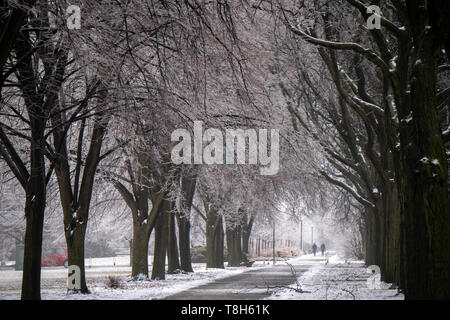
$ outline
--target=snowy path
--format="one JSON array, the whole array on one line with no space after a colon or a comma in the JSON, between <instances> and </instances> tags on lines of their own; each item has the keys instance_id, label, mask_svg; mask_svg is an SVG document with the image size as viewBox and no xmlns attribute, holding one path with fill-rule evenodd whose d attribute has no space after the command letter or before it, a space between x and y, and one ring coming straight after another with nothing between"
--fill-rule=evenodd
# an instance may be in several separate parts
<instances>
[{"instance_id":1,"label":"snowy path","mask_svg":"<svg viewBox=\"0 0 450 320\"><path fill-rule=\"evenodd\" d=\"M169 300L258 300L262 299L275 300L404 300L404 295L387 283L380 282L377 289L369 288L367 282L371 274L367 273L367 269L362 261L354 261L348 262L340 259L335 255L327 257L308 255L286 261L290 264L281 261L268 267L258 268L252 268L245 272L235 275L218 279L203 285L198 286L163 298Z\"/></svg>"},{"instance_id":2,"label":"snowy path","mask_svg":"<svg viewBox=\"0 0 450 320\"><path fill-rule=\"evenodd\" d=\"M281 289L295 283L296 277L310 270L316 266L325 264L326 258L322 257L305 256L288 261L295 271L295 275L289 265L281 261L276 264L263 268L251 268L247 271L230 277L222 278L206 284L189 289L167 297L164 299L171 300L257 300L267 298L272 294L273 290Z\"/></svg>"}]
</instances>

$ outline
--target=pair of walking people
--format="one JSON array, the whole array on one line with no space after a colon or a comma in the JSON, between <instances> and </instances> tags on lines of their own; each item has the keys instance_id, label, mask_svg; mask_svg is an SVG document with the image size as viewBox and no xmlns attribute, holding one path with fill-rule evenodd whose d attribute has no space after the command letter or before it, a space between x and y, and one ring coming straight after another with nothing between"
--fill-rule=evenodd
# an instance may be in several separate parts
<instances>
[{"instance_id":1,"label":"pair of walking people","mask_svg":"<svg viewBox=\"0 0 450 320\"><path fill-rule=\"evenodd\" d=\"M318 246L314 243L312 247L314 256L316 256L316 251L317 253ZM324 244L321 244L320 250L321 250L322 255L323 257L326 249Z\"/></svg>"}]
</instances>

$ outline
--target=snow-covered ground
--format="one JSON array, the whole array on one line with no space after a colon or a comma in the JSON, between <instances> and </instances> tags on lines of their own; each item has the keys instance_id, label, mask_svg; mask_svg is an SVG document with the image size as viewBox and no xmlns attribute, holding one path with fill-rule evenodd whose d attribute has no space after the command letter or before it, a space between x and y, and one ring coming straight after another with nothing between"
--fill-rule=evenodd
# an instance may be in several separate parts
<instances>
[{"instance_id":1,"label":"snow-covered ground","mask_svg":"<svg viewBox=\"0 0 450 320\"><path fill-rule=\"evenodd\" d=\"M166 276L166 280L150 281L130 281L131 266L129 268L129 257L86 259L86 273L87 283L92 294L87 295L77 294L68 296L66 288L67 269L60 267L42 268L42 299L51 300L74 300L91 299L124 300L160 299L179 292L223 278L238 274L250 270L246 267L219 269L206 269L205 263L193 264L194 273L182 274L171 274ZM277 300L403 300L404 296L388 284L380 282L381 289L370 289L366 280L371 276L362 261L346 261L341 259L336 255L331 255L327 258L319 256L306 255L285 261L292 265L298 265L311 266L309 270L296 277L298 282L283 288L271 288L272 295L268 299ZM0 270L0 299L19 299L22 277L22 271L7 270ZM119 278L120 288L113 289L108 286L108 276ZM270 266L267 262L257 261L252 268L266 268ZM277 264L286 263L278 260Z\"/></svg>"},{"instance_id":2,"label":"snow-covered ground","mask_svg":"<svg viewBox=\"0 0 450 320\"><path fill-rule=\"evenodd\" d=\"M245 267L218 269L206 269L206 264L203 263L193 264L194 273L182 274L170 274L166 275L166 280L148 281L130 281L131 267L128 266L129 259L124 266L126 257L117 257L116 261L116 266L106 266L112 258L86 259L86 273L87 285L91 292L89 295L75 294L67 294L66 284L67 274L67 270L62 267L58 267L42 268L41 293L42 300L82 300L86 299L113 300L123 300L160 299L178 292L222 278L244 272L249 269ZM0 270L0 299L11 300L20 299L20 292L22 277L22 271L16 271L12 270ZM107 284L109 276L117 277L120 281L121 287L116 289L109 288ZM256 262L252 268L268 267L261 262Z\"/></svg>"},{"instance_id":3,"label":"snow-covered ground","mask_svg":"<svg viewBox=\"0 0 450 320\"><path fill-rule=\"evenodd\" d=\"M285 288L279 288L272 291L274 293L267 299L274 300L404 300L404 295L388 283L379 282L379 289L370 288L366 280L373 275L368 273L363 261L349 261L341 259L336 255L330 256L325 264L322 257L308 255L288 261L291 265L312 264L313 266L310 270L297 277L297 283Z\"/></svg>"}]
</instances>

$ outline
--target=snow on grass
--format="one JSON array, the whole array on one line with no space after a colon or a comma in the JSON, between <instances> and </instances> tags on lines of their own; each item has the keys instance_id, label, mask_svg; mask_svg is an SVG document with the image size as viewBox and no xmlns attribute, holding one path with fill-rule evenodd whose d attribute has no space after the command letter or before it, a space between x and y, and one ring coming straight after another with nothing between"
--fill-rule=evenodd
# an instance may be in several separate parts
<instances>
[{"instance_id":1,"label":"snow on grass","mask_svg":"<svg viewBox=\"0 0 450 320\"><path fill-rule=\"evenodd\" d=\"M128 255L124 255L122 256L111 257L97 258L86 258L85 260L85 264L86 268L102 266L130 266L130 256ZM152 263L153 256L148 256L148 264Z\"/></svg>"},{"instance_id":2,"label":"snow on grass","mask_svg":"<svg viewBox=\"0 0 450 320\"><path fill-rule=\"evenodd\" d=\"M350 261L344 260L335 255L329 258L327 262L323 262L317 264L297 278L300 288L296 284L274 291L268 299L273 300L404 300L404 295L401 293L391 285L383 282L380 283L380 289L368 289L367 280L371 275L367 273L367 269L362 261ZM302 264L301 258L295 262Z\"/></svg>"},{"instance_id":3,"label":"snow on grass","mask_svg":"<svg viewBox=\"0 0 450 320\"><path fill-rule=\"evenodd\" d=\"M212 281L244 272L249 269L245 267L237 267L222 269L206 269L206 264L205 263L193 264L194 273L167 274L165 280L131 281L130 277L131 271L131 267L94 267L86 269L86 274L87 284L92 294L85 295L81 294L67 294L66 284L67 274L67 269L60 267L42 269L42 284L41 297L45 300L145 300L160 299L165 297ZM11 300L20 299L20 291L22 276L22 271L4 270L0 272L0 299L6 299ZM116 278L120 284L120 287L115 289L109 288L107 284L110 276Z\"/></svg>"}]
</instances>

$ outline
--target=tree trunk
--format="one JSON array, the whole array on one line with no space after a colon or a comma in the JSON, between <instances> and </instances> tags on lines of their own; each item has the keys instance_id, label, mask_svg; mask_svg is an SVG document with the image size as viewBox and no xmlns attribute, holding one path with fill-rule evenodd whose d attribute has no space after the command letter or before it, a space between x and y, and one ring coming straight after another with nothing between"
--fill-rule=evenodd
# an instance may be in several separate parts
<instances>
[{"instance_id":1,"label":"tree trunk","mask_svg":"<svg viewBox=\"0 0 450 320\"><path fill-rule=\"evenodd\" d=\"M366 215L366 249L365 260L367 265L376 265L380 266L381 262L381 250L382 246L380 239L382 236L380 233L380 221L379 212L376 210L370 210Z\"/></svg>"},{"instance_id":2,"label":"tree trunk","mask_svg":"<svg viewBox=\"0 0 450 320\"><path fill-rule=\"evenodd\" d=\"M146 224L142 225L139 221L133 221L133 243L131 257L132 265L132 269L131 278L137 280L148 279L148 245L149 241L150 233L149 229Z\"/></svg>"},{"instance_id":3,"label":"tree trunk","mask_svg":"<svg viewBox=\"0 0 450 320\"><path fill-rule=\"evenodd\" d=\"M247 211L244 211L243 220L244 223L242 229L242 259L245 264L248 265L250 259L249 244L250 237L253 226L254 220L254 215L251 215L250 219L248 219L248 215Z\"/></svg>"},{"instance_id":4,"label":"tree trunk","mask_svg":"<svg viewBox=\"0 0 450 320\"><path fill-rule=\"evenodd\" d=\"M387 249L386 234L385 226L386 228L385 219L386 213L384 210L384 200L381 196L376 203L376 223L374 232L376 236L376 265L380 266L381 276L381 280L385 282L385 272L387 268L387 264L386 253Z\"/></svg>"},{"instance_id":5,"label":"tree trunk","mask_svg":"<svg viewBox=\"0 0 450 320\"><path fill-rule=\"evenodd\" d=\"M181 187L184 195L183 202L183 212L178 212L176 216L178 225L179 237L179 243L181 270L188 272L193 272L191 260L190 245L190 215L192 204L193 199L196 187L197 177L183 176L181 180Z\"/></svg>"},{"instance_id":6,"label":"tree trunk","mask_svg":"<svg viewBox=\"0 0 450 320\"><path fill-rule=\"evenodd\" d=\"M251 230L252 229L247 226L244 226L242 229L242 256L243 262L247 264L249 262L250 258L250 254L249 245Z\"/></svg>"},{"instance_id":7,"label":"tree trunk","mask_svg":"<svg viewBox=\"0 0 450 320\"><path fill-rule=\"evenodd\" d=\"M85 270L85 243L86 227L86 223L78 224L74 229L70 229L65 231L68 253L68 266L74 265L80 267L80 287L69 290L70 292L87 294L90 293L86 283Z\"/></svg>"},{"instance_id":8,"label":"tree trunk","mask_svg":"<svg viewBox=\"0 0 450 320\"><path fill-rule=\"evenodd\" d=\"M377 210L377 214L374 217L374 224L373 237L375 254L374 259L374 264L380 266L380 268L383 267L383 242L384 238L383 231L383 216L382 210Z\"/></svg>"},{"instance_id":9,"label":"tree trunk","mask_svg":"<svg viewBox=\"0 0 450 320\"><path fill-rule=\"evenodd\" d=\"M169 225L169 221L170 201L163 200L161 204L160 213L156 223L155 230L155 236L154 253L151 280L161 280L165 279L165 272L166 256L168 243Z\"/></svg>"},{"instance_id":10,"label":"tree trunk","mask_svg":"<svg viewBox=\"0 0 450 320\"><path fill-rule=\"evenodd\" d=\"M45 173L44 156L42 148L41 139L37 141L33 139L31 145L32 154L31 155L31 173L30 180L27 186L25 212L26 224L24 256L22 285L21 300L40 300L41 261L42 249L42 237L44 221L44 217L46 202L46 190Z\"/></svg>"},{"instance_id":11,"label":"tree trunk","mask_svg":"<svg viewBox=\"0 0 450 320\"><path fill-rule=\"evenodd\" d=\"M224 239L223 220L222 216L218 214L216 210L210 209L207 214L206 238L207 262L207 268L224 268Z\"/></svg>"},{"instance_id":12,"label":"tree trunk","mask_svg":"<svg viewBox=\"0 0 450 320\"><path fill-rule=\"evenodd\" d=\"M177 241L176 228L175 219L175 215L173 212L169 212L169 225L168 248L168 253L167 251L168 259L168 272L169 274L174 272L175 271L180 269L179 255Z\"/></svg>"},{"instance_id":13,"label":"tree trunk","mask_svg":"<svg viewBox=\"0 0 450 320\"><path fill-rule=\"evenodd\" d=\"M181 270L188 272L193 272L191 260L190 247L190 222L186 216L177 217L178 222L179 238L179 242Z\"/></svg>"},{"instance_id":14,"label":"tree trunk","mask_svg":"<svg viewBox=\"0 0 450 320\"><path fill-rule=\"evenodd\" d=\"M364 242L365 244L365 259L366 265L372 265L374 260L373 255L373 248L372 235L373 225L372 218L370 213L366 213L365 226Z\"/></svg>"},{"instance_id":15,"label":"tree trunk","mask_svg":"<svg viewBox=\"0 0 450 320\"><path fill-rule=\"evenodd\" d=\"M384 264L385 268L383 272L384 274L384 281L400 285L400 206L399 206L397 189L395 183L389 183L386 187L384 194L384 209L385 215L384 220L385 228L384 226L385 248L383 255L385 262Z\"/></svg>"},{"instance_id":16,"label":"tree trunk","mask_svg":"<svg viewBox=\"0 0 450 320\"><path fill-rule=\"evenodd\" d=\"M241 237L241 227L239 226L226 227L227 246L228 250L228 267L237 267L241 265L242 260Z\"/></svg>"}]
</instances>

